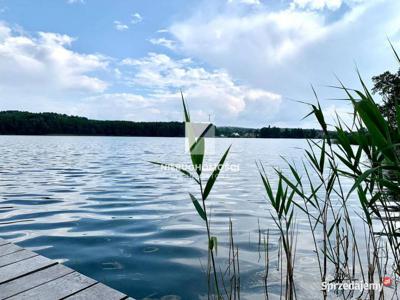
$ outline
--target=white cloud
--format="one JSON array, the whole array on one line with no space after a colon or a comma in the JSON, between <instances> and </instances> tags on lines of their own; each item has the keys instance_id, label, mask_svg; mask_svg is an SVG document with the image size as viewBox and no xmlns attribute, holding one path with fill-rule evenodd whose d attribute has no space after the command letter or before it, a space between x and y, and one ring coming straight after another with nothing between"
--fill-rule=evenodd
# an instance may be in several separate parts
<instances>
[{"instance_id":1,"label":"white cloud","mask_svg":"<svg viewBox=\"0 0 400 300\"><path fill-rule=\"evenodd\" d=\"M114 74L117 79L121 79L122 77L122 73L118 68L114 68Z\"/></svg>"},{"instance_id":2,"label":"white cloud","mask_svg":"<svg viewBox=\"0 0 400 300\"><path fill-rule=\"evenodd\" d=\"M346 10L334 12L335 18L324 11L295 8L289 5L286 9L274 11L262 5L257 10L235 9L211 9L207 6L207 13L200 7L186 19L170 25L169 31L177 41L177 50L194 59L202 61L215 68L224 68L233 78L244 80L252 86L271 91L284 96L280 111L275 116L274 121L283 123L296 127L307 108L287 100L288 98L312 101L312 93L309 87L311 83L316 85L321 97L334 98L343 96L334 90L326 88L321 90L322 86L336 83L334 73L351 87L357 87L358 83L354 68L355 61L366 79L389 68L397 67L386 38L396 37L392 42L397 43L400 24L397 11L400 11L400 0L376 0L364 1L346 0ZM335 2L329 2L331 9ZM328 2L324 1L325 9Z\"/></svg>"},{"instance_id":3,"label":"white cloud","mask_svg":"<svg viewBox=\"0 0 400 300\"><path fill-rule=\"evenodd\" d=\"M279 108L281 101L280 95L236 81L223 69L210 70L195 63L189 58L175 59L163 54L151 53L140 59L126 59L115 65L115 59L107 58L99 54L85 54L74 52L71 48L75 39L67 35L40 32L31 36L13 31L9 26L2 24L0 28L0 96L3 100L0 109L15 109L35 111L52 111L103 119L120 119L141 121L182 120L179 90L183 90L190 104L194 120L207 121L210 113L218 124L256 126L258 117L264 120L274 115ZM100 72L107 72L122 89L120 90L114 88L112 92L106 90L109 84L100 78ZM129 89L130 93L122 92Z\"/></svg>"},{"instance_id":4,"label":"white cloud","mask_svg":"<svg viewBox=\"0 0 400 300\"><path fill-rule=\"evenodd\" d=\"M194 14L160 31L156 37L148 40L152 44L165 47L176 52L169 56L159 53L150 53L144 57L124 59L120 64L118 58L107 58L99 54L83 54L73 50L74 37L55 33L43 33L27 34L0 23L0 96L2 100L0 109L46 110L88 116L93 118L139 120L182 120L179 90L182 89L189 103L194 119L200 121L208 120L208 115L212 114L217 124L225 125L263 126L268 124L282 126L312 126L299 122L307 107L288 101L288 97L300 100L312 101L309 83L313 83L320 93L320 85L335 83L334 72L349 86L354 87L357 79L354 69L354 60L367 79L393 66L397 67L386 39L387 35L396 46L400 46L399 34L400 20L397 15L400 10L400 0L293 0L280 3L286 7L273 10L266 1L248 0L228 0L218 1L200 1L199 7L193 9ZM333 116L334 108L345 116L346 108L341 102L325 102L324 97L337 98L330 88L321 98L327 114ZM142 21L142 16L136 12L128 22L114 21L115 28L122 31ZM106 89L111 85L102 78L113 80L112 89Z\"/></svg>"},{"instance_id":5,"label":"white cloud","mask_svg":"<svg viewBox=\"0 0 400 300\"><path fill-rule=\"evenodd\" d=\"M306 45L324 34L323 17L314 12L287 10L274 12L265 11L243 16L239 15L218 15L211 19L207 20L197 16L187 21L173 25L170 29L171 33L181 42L184 51L196 55L204 57L217 57L224 61L232 59L232 55L224 56L229 52L235 52L243 57L252 58L254 53L255 57L261 58L264 64L277 64L299 51Z\"/></svg>"},{"instance_id":6,"label":"white cloud","mask_svg":"<svg viewBox=\"0 0 400 300\"><path fill-rule=\"evenodd\" d=\"M143 17L138 13L136 13L132 14L132 16L131 23L133 24L137 24L143 21Z\"/></svg>"},{"instance_id":7,"label":"white cloud","mask_svg":"<svg viewBox=\"0 0 400 300\"><path fill-rule=\"evenodd\" d=\"M261 3L261 1L259 0L228 0L228 3L238 3L250 5L260 5Z\"/></svg>"},{"instance_id":8,"label":"white cloud","mask_svg":"<svg viewBox=\"0 0 400 300\"><path fill-rule=\"evenodd\" d=\"M173 50L176 48L176 43L175 41L164 38L153 38L148 41L154 45L159 45L167 48Z\"/></svg>"},{"instance_id":9,"label":"white cloud","mask_svg":"<svg viewBox=\"0 0 400 300\"><path fill-rule=\"evenodd\" d=\"M157 33L168 33L169 32L168 29L164 29L166 28L157 30Z\"/></svg>"},{"instance_id":10,"label":"white cloud","mask_svg":"<svg viewBox=\"0 0 400 300\"><path fill-rule=\"evenodd\" d=\"M73 109L68 112L71 114L83 115L91 118L98 119L121 120L143 120L143 117L152 119L149 113L151 110L151 103L141 95L126 93L107 93L103 94L95 95L83 98L80 102L74 105Z\"/></svg>"},{"instance_id":11,"label":"white cloud","mask_svg":"<svg viewBox=\"0 0 400 300\"><path fill-rule=\"evenodd\" d=\"M242 125L255 125L254 113L261 113L262 119L267 118L279 108L281 97L262 89L255 89L245 84L236 82L225 70L209 70L196 64L190 59L174 59L164 54L149 53L146 57L135 59L125 59L118 66L111 65L113 60L98 54L81 54L70 49L75 39L67 35L40 32L32 36L15 32L8 26L1 24L0 29L0 97L3 101L0 109L21 109L35 111L51 111L88 116L92 118L138 120L181 120L181 112L179 90L183 90L189 101L193 112L193 117L200 121L208 120L208 114L212 113L219 124L238 124L238 119ZM131 93L118 92L103 93L109 84L92 73L105 71L116 79L119 84L129 84Z\"/></svg>"},{"instance_id":12,"label":"white cloud","mask_svg":"<svg viewBox=\"0 0 400 300\"><path fill-rule=\"evenodd\" d=\"M70 96L75 94L103 92L109 85L91 73L103 71L108 67L108 60L100 54L81 54L68 49L74 40L70 36L53 33L40 32L34 37L22 34L16 33L8 26L0 23L0 75L0 96L4 104L10 106L33 101L37 99L44 102ZM40 104L32 102L29 107L34 107Z\"/></svg>"},{"instance_id":13,"label":"white cloud","mask_svg":"<svg viewBox=\"0 0 400 300\"><path fill-rule=\"evenodd\" d=\"M85 0L67 0L67 3L70 4L78 4L76 3L81 4L85 4Z\"/></svg>"},{"instance_id":14,"label":"white cloud","mask_svg":"<svg viewBox=\"0 0 400 300\"><path fill-rule=\"evenodd\" d=\"M327 9L332 10L336 10L340 8L342 4L342 0L293 0L293 7L306 8L317 10Z\"/></svg>"},{"instance_id":15,"label":"white cloud","mask_svg":"<svg viewBox=\"0 0 400 300\"><path fill-rule=\"evenodd\" d=\"M129 26L119 21L114 21L114 28L119 31L125 31L129 29Z\"/></svg>"},{"instance_id":16,"label":"white cloud","mask_svg":"<svg viewBox=\"0 0 400 300\"><path fill-rule=\"evenodd\" d=\"M251 126L256 124L258 118L267 119L278 110L281 100L281 96L262 89L254 89L247 85L235 82L225 70L208 71L204 68L195 64L189 59L175 60L164 54L150 53L147 57L140 59L126 59L121 63L132 68L133 74L129 81L132 86L146 91L148 100L154 103L154 108L167 107L165 111L171 112L170 104L175 105L179 95L178 91L182 88L189 101L193 115L202 121L207 120L209 113L215 115L215 119L218 124L239 124Z\"/></svg>"}]
</instances>

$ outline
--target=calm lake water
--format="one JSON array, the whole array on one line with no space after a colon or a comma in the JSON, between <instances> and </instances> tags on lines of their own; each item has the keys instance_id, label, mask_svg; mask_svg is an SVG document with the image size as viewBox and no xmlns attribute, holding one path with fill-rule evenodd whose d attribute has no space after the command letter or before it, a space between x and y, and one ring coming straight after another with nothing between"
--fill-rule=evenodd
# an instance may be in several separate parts
<instances>
[{"instance_id":1,"label":"calm lake water","mask_svg":"<svg viewBox=\"0 0 400 300\"><path fill-rule=\"evenodd\" d=\"M206 263L207 254L204 224L197 214L188 196L189 191L197 193L197 187L189 180L172 171L166 171L147 162L151 160L172 163L190 163L188 157L184 152L184 138L113 137L0 136L0 237L8 239L50 258L59 260L82 273L94 278L138 299L198 299L206 294L206 279L202 268ZM277 232L270 215L255 161L262 161L272 175L272 167L285 168L281 155L300 164L306 144L305 140L259 139L216 139L216 154L206 157L207 162L216 163L228 146L232 143L232 150L226 162L234 167L222 172L208 201L212 208L212 230L219 240L218 257L223 263L226 257L228 222L232 217L236 241L240 251L241 285L244 299L263 299L263 260L259 258L258 239L258 221L263 232L270 228L272 265L276 264ZM308 223L299 216L298 256L296 266L296 280L301 283L297 288L302 298L319 299L319 284L311 237L308 233ZM270 289L279 295L279 277L272 274L270 278Z\"/></svg>"}]
</instances>

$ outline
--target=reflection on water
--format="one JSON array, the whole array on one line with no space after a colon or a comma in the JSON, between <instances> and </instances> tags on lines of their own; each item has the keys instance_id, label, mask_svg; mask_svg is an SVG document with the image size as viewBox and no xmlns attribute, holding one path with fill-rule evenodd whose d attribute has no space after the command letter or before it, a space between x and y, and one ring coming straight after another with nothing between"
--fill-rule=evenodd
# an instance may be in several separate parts
<instances>
[{"instance_id":1,"label":"reflection on water","mask_svg":"<svg viewBox=\"0 0 400 300\"><path fill-rule=\"evenodd\" d=\"M206 282L202 267L207 261L205 230L188 197L187 191L197 191L190 181L171 171L163 171L148 160L175 163L190 163L184 151L184 140L179 138L79 137L52 137L0 136L0 236L37 251L45 256L62 261L67 265L136 298L173 299L197 299L206 293ZM215 156L208 157L210 163L216 163L229 144L234 144L226 162L240 165L240 170L222 172L208 201L212 206L212 227L219 240L218 257L223 260L227 245L228 221L231 216L234 224L235 239L240 249L242 290L247 296L242 298L263 299L263 261L259 260L258 245L258 219L263 233L269 228L273 239L271 247L271 259L276 256L276 238L278 233L269 214L255 162L260 159L271 173L272 167L285 168L280 155L300 163L306 142L301 140L230 139L217 139ZM317 272L311 238L306 232L309 225L299 217L299 239L296 279L307 284L298 286L298 293L309 299L318 298L314 293L319 290L318 280L312 280L312 274ZM279 277L270 276L270 290L279 293Z\"/></svg>"}]
</instances>

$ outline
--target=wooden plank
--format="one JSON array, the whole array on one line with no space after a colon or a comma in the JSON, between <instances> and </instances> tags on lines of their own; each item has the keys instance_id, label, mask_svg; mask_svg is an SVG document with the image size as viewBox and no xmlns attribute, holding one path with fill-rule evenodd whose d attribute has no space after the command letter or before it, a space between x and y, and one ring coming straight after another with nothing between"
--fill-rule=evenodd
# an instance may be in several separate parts
<instances>
[{"instance_id":1,"label":"wooden plank","mask_svg":"<svg viewBox=\"0 0 400 300\"><path fill-rule=\"evenodd\" d=\"M8 241L1 238L0 239L0 246L7 244L11 243L9 242Z\"/></svg>"},{"instance_id":2,"label":"wooden plank","mask_svg":"<svg viewBox=\"0 0 400 300\"><path fill-rule=\"evenodd\" d=\"M34 252L24 249L5 240L0 238L0 299L12 299L16 300L31 299L49 300L66 298L74 300L84 300L88 299L99 300L135 300L130 298L122 293L77 272L56 262L42 256Z\"/></svg>"},{"instance_id":3,"label":"wooden plank","mask_svg":"<svg viewBox=\"0 0 400 300\"><path fill-rule=\"evenodd\" d=\"M4 299L18 294L61 277L74 272L74 270L64 266L60 264L55 265L47 268L30 274L8 282L0 285L0 299Z\"/></svg>"},{"instance_id":4,"label":"wooden plank","mask_svg":"<svg viewBox=\"0 0 400 300\"><path fill-rule=\"evenodd\" d=\"M38 254L24 249L24 250L19 251L6 255L0 257L0 267L1 267L17 262L33 257L38 255Z\"/></svg>"},{"instance_id":5,"label":"wooden plank","mask_svg":"<svg viewBox=\"0 0 400 300\"><path fill-rule=\"evenodd\" d=\"M0 268L0 284L17 278L22 276L44 268L48 267L57 263L51 260L41 256L35 256L19 262L9 265Z\"/></svg>"},{"instance_id":6,"label":"wooden plank","mask_svg":"<svg viewBox=\"0 0 400 300\"><path fill-rule=\"evenodd\" d=\"M81 291L76 294L66 298L66 299L71 300L118 300L125 299L126 295L107 286L101 283L98 283L86 289Z\"/></svg>"},{"instance_id":7,"label":"wooden plank","mask_svg":"<svg viewBox=\"0 0 400 300\"><path fill-rule=\"evenodd\" d=\"M71 295L91 286L91 285L95 285L96 281L77 272L74 272L57 279L36 287L14 296L9 298L11 300L30 300L34 299L47 300L61 299Z\"/></svg>"},{"instance_id":8,"label":"wooden plank","mask_svg":"<svg viewBox=\"0 0 400 300\"><path fill-rule=\"evenodd\" d=\"M11 244L7 244L0 246L0 257L6 255L19 251L23 250L24 249L16 245L9 243Z\"/></svg>"}]
</instances>

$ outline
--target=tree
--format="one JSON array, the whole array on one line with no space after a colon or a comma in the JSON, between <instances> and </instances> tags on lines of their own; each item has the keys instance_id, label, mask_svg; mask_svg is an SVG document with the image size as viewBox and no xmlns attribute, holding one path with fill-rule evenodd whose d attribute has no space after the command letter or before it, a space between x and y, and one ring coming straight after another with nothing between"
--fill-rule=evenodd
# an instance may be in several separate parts
<instances>
[{"instance_id":1,"label":"tree","mask_svg":"<svg viewBox=\"0 0 400 300\"><path fill-rule=\"evenodd\" d=\"M396 108L400 101L400 69L394 74L390 73L392 72L387 71L380 75L376 76L372 78L374 85L373 90L372 88L373 93L377 93L382 96L383 104L379 106L381 112L388 121L391 126L395 128L397 126L396 117Z\"/></svg>"}]
</instances>

